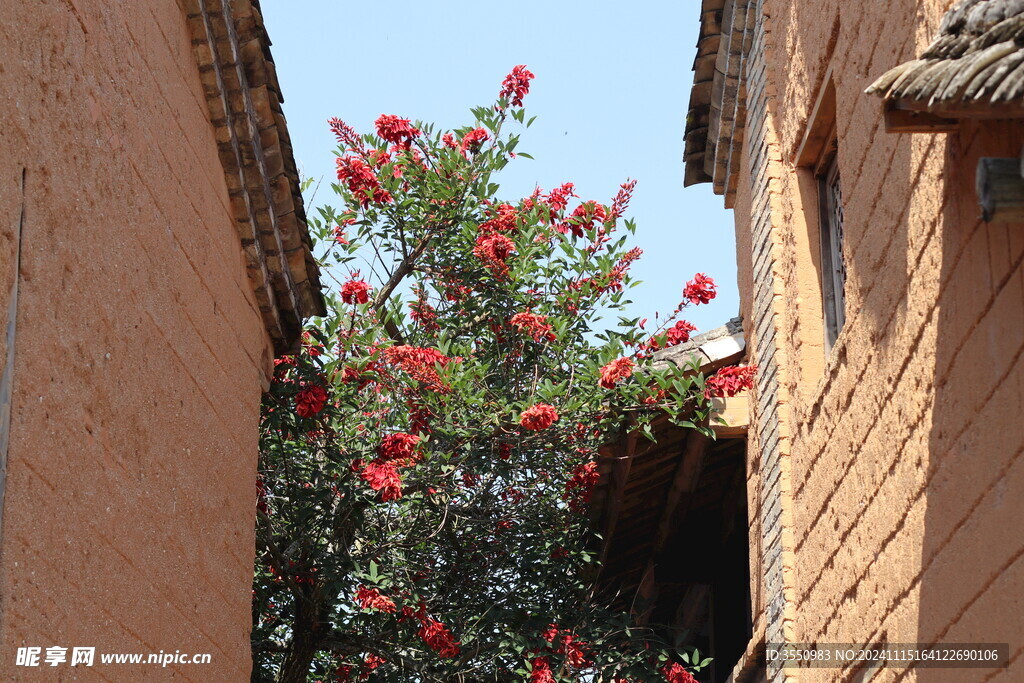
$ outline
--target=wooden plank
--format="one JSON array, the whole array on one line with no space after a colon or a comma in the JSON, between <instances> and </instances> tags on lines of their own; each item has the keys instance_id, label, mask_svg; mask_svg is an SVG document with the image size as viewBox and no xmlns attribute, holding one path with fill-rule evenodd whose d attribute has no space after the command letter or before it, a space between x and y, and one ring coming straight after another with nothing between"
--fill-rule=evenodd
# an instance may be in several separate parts
<instances>
[{"instance_id":1,"label":"wooden plank","mask_svg":"<svg viewBox=\"0 0 1024 683\"><path fill-rule=\"evenodd\" d=\"M924 132L929 133L952 132L957 131L960 122L954 118L946 118L930 112L895 107L892 103L887 101L883 105L883 114L887 133L911 133Z\"/></svg>"},{"instance_id":2,"label":"wooden plank","mask_svg":"<svg viewBox=\"0 0 1024 683\"><path fill-rule=\"evenodd\" d=\"M608 507L606 522L604 526L601 551L598 563L598 578L601 574L611 546L623 501L624 493L636 451L637 441L639 437L635 432L629 432L622 439L624 453L616 462L613 468L611 482L608 493L610 502Z\"/></svg>"},{"instance_id":3,"label":"wooden plank","mask_svg":"<svg viewBox=\"0 0 1024 683\"><path fill-rule=\"evenodd\" d=\"M749 392L743 391L735 396L712 399L712 429L718 438L735 438L745 436L748 430L750 409L749 400ZM723 419L727 424L717 424L716 419Z\"/></svg>"},{"instance_id":4,"label":"wooden plank","mask_svg":"<svg viewBox=\"0 0 1024 683\"><path fill-rule=\"evenodd\" d=\"M928 100L904 99L887 99L884 104L886 110L929 113L941 118L952 120L965 118L976 119L1007 119L1024 118L1024 105L1017 101L993 103L985 101L965 102L957 100L945 102L936 102L930 104Z\"/></svg>"},{"instance_id":5,"label":"wooden plank","mask_svg":"<svg viewBox=\"0 0 1024 683\"><path fill-rule=\"evenodd\" d=\"M978 161L976 181L978 197L985 221L1014 222L1024 222L1024 180L1021 173L1021 158L1003 158L983 157Z\"/></svg>"}]
</instances>

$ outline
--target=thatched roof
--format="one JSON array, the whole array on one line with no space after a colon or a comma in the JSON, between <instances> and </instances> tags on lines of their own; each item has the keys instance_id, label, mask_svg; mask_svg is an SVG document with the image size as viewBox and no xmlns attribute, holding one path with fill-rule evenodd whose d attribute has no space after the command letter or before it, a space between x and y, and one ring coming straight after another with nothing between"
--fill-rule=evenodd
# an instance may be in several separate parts
<instances>
[{"instance_id":1,"label":"thatched roof","mask_svg":"<svg viewBox=\"0 0 1024 683\"><path fill-rule=\"evenodd\" d=\"M977 106L1017 104L1024 102L1024 0L959 0L947 14L941 24L939 34L928 49L918 59L906 62L890 70L873 83L866 92L883 96L888 102L898 102L908 108L921 109L957 116L970 115L964 110Z\"/></svg>"}]
</instances>

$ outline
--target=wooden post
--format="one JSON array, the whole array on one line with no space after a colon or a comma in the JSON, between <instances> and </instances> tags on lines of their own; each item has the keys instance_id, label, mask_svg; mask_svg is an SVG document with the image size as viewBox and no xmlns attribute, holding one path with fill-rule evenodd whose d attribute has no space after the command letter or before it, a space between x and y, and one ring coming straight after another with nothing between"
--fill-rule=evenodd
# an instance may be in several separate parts
<instances>
[{"instance_id":1,"label":"wooden post","mask_svg":"<svg viewBox=\"0 0 1024 683\"><path fill-rule=\"evenodd\" d=\"M1024 222L1024 176L1022 176L1022 158L1003 158L983 157L978 162L976 179L978 195L985 221L1014 222Z\"/></svg>"}]
</instances>

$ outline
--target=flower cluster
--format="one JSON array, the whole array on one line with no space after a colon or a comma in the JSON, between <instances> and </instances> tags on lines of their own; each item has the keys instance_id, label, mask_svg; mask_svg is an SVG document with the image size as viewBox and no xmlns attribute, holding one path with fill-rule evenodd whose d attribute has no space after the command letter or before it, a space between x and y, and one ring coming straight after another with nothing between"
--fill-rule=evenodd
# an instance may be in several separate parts
<instances>
[{"instance_id":1,"label":"flower cluster","mask_svg":"<svg viewBox=\"0 0 1024 683\"><path fill-rule=\"evenodd\" d=\"M547 404L537 403L521 413L520 420L520 424L523 428L534 431L538 431L545 430L558 420L558 415L556 409L552 406Z\"/></svg>"},{"instance_id":2,"label":"flower cluster","mask_svg":"<svg viewBox=\"0 0 1024 683\"><path fill-rule=\"evenodd\" d=\"M620 380L629 378L633 373L635 362L629 358L621 358L612 361L601 368L599 385L604 388L611 389L615 387Z\"/></svg>"},{"instance_id":3,"label":"flower cluster","mask_svg":"<svg viewBox=\"0 0 1024 683\"><path fill-rule=\"evenodd\" d=\"M685 669L682 665L676 662L673 662L664 666L661 671L667 683L698 683L691 673Z\"/></svg>"},{"instance_id":4,"label":"flower cluster","mask_svg":"<svg viewBox=\"0 0 1024 683\"><path fill-rule=\"evenodd\" d=\"M427 390L442 393L448 392L449 388L442 380L435 367L439 366L444 367L455 360L446 356L436 349L406 345L398 345L386 349L381 353L385 362L405 372L409 377L418 382Z\"/></svg>"},{"instance_id":5,"label":"flower cluster","mask_svg":"<svg viewBox=\"0 0 1024 683\"><path fill-rule=\"evenodd\" d=\"M420 135L419 129L412 127L409 119L403 119L394 115L382 114L375 122L378 135L385 141L399 145L402 148L407 150L410 148L412 140Z\"/></svg>"},{"instance_id":6,"label":"flower cluster","mask_svg":"<svg viewBox=\"0 0 1024 683\"><path fill-rule=\"evenodd\" d=\"M369 300L370 285L366 282L362 280L353 278L345 283L341 289L341 297L343 302L349 304L366 304Z\"/></svg>"},{"instance_id":7,"label":"flower cluster","mask_svg":"<svg viewBox=\"0 0 1024 683\"><path fill-rule=\"evenodd\" d=\"M360 158L355 156L343 156L337 158L337 176L340 182L345 183L361 208L366 208L371 203L383 204L393 202L393 197L386 189L382 188L378 179L372 168Z\"/></svg>"},{"instance_id":8,"label":"flower cluster","mask_svg":"<svg viewBox=\"0 0 1024 683\"><path fill-rule=\"evenodd\" d=\"M399 466L409 466L416 461L415 448L420 441L420 437L413 434L401 433L394 433L385 437L378 448L378 455L380 459L394 462Z\"/></svg>"},{"instance_id":9,"label":"flower cluster","mask_svg":"<svg viewBox=\"0 0 1024 683\"><path fill-rule=\"evenodd\" d=\"M541 634L541 638L548 643L548 650L564 656L566 665L572 670L576 670L586 667L590 662L586 652L588 644L577 638L570 630L559 628L557 624L550 624ZM549 665L545 656L543 665Z\"/></svg>"},{"instance_id":10,"label":"flower cluster","mask_svg":"<svg viewBox=\"0 0 1024 683\"><path fill-rule=\"evenodd\" d=\"M515 251L515 243L504 234L496 233L487 233L479 236L476 241L476 245L473 251L474 255L498 278L505 278L510 271L506 261Z\"/></svg>"},{"instance_id":11,"label":"flower cluster","mask_svg":"<svg viewBox=\"0 0 1024 683\"><path fill-rule=\"evenodd\" d=\"M534 74L527 70L525 65L516 65L506 77L499 93L499 99L509 99L512 107L521 107L523 104L523 99L529 91L529 81L535 78Z\"/></svg>"},{"instance_id":12,"label":"flower cluster","mask_svg":"<svg viewBox=\"0 0 1024 683\"><path fill-rule=\"evenodd\" d=\"M528 312L521 312L512 316L509 323L521 332L528 334L537 342L544 340L551 341L556 340L552 325L547 323L545 316Z\"/></svg>"},{"instance_id":13,"label":"flower cluster","mask_svg":"<svg viewBox=\"0 0 1024 683\"><path fill-rule=\"evenodd\" d=\"M752 388L756 370L756 366L731 366L722 368L712 376L707 379L705 385L705 396L709 398L714 397L731 397L744 390Z\"/></svg>"},{"instance_id":14,"label":"flower cluster","mask_svg":"<svg viewBox=\"0 0 1024 683\"><path fill-rule=\"evenodd\" d=\"M535 657L531 662L531 671L529 683L556 683L553 673L550 667L550 662L548 657Z\"/></svg>"},{"instance_id":15,"label":"flower cluster","mask_svg":"<svg viewBox=\"0 0 1024 683\"><path fill-rule=\"evenodd\" d=\"M362 466L361 477L373 490L381 492L381 500L386 502L402 498L401 477L396 463L380 459L376 459Z\"/></svg>"},{"instance_id":16,"label":"flower cluster","mask_svg":"<svg viewBox=\"0 0 1024 683\"><path fill-rule=\"evenodd\" d=\"M420 638L443 659L449 659L457 657L460 653L459 642L455 640L450 631L440 622L429 617L423 617L420 621L421 625L417 632Z\"/></svg>"},{"instance_id":17,"label":"flower cluster","mask_svg":"<svg viewBox=\"0 0 1024 683\"><path fill-rule=\"evenodd\" d=\"M591 230L595 228L595 221L602 223L607 219L607 209L602 205L592 200L583 203L576 207L565 222L555 228L563 234L571 232L574 237L582 238L586 230Z\"/></svg>"},{"instance_id":18,"label":"flower cluster","mask_svg":"<svg viewBox=\"0 0 1024 683\"><path fill-rule=\"evenodd\" d=\"M572 472L571 477L565 486L565 498L571 509L577 512L582 512L589 501L593 490L600 478L596 462L591 461L577 465Z\"/></svg>"},{"instance_id":19,"label":"flower cluster","mask_svg":"<svg viewBox=\"0 0 1024 683\"><path fill-rule=\"evenodd\" d=\"M708 304L716 295L716 286L712 278L708 277L702 273L697 273L691 281L687 282L683 292L684 299L688 299L692 304Z\"/></svg>"},{"instance_id":20,"label":"flower cluster","mask_svg":"<svg viewBox=\"0 0 1024 683\"><path fill-rule=\"evenodd\" d=\"M476 128L465 134L460 141L458 146L459 150L464 157L467 156L467 152L475 154L480 151L483 145L490 137L489 133L484 128Z\"/></svg>"},{"instance_id":21,"label":"flower cluster","mask_svg":"<svg viewBox=\"0 0 1024 683\"><path fill-rule=\"evenodd\" d=\"M319 386L311 385L304 388L296 395L295 400L296 405L295 410L300 417L309 418L319 413L323 408L328 397L325 389Z\"/></svg>"},{"instance_id":22,"label":"flower cluster","mask_svg":"<svg viewBox=\"0 0 1024 683\"><path fill-rule=\"evenodd\" d=\"M379 590L375 588L371 588L360 585L356 594L355 599L362 609L369 610L378 610L383 612L394 613L397 608L393 600L381 594Z\"/></svg>"}]
</instances>

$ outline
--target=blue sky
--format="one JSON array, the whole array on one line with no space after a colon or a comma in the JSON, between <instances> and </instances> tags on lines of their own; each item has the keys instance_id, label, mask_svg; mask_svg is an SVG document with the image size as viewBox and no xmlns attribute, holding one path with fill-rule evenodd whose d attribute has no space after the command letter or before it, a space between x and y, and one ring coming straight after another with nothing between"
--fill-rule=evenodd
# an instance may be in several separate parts
<instances>
[{"instance_id":1,"label":"blue sky","mask_svg":"<svg viewBox=\"0 0 1024 683\"><path fill-rule=\"evenodd\" d=\"M610 202L620 183L631 177L639 181L629 213L638 222L635 242L645 253L632 272L644 283L631 291L633 317L654 317L655 311L670 313L679 302L683 285L696 272L705 272L719 283L719 297L709 305L691 308L685 316L703 332L738 314L733 218L707 184L683 189L683 137L699 20L699 2L658 0L629 4L604 0L545 2L530 0L508 3L455 0L393 0L387 3L347 2L340 0L261 0L284 96L284 107L299 169L307 176L333 178L333 140L325 121L333 115L368 133L379 113L392 113L449 128L471 123L470 107L493 103L505 74L516 64L525 64L536 75L525 103L528 115L538 115L535 124L523 136L519 149L536 157L512 162L500 179L504 198L526 197L537 184L546 189L571 180L581 198ZM335 200L322 187L316 203Z\"/></svg>"}]
</instances>

